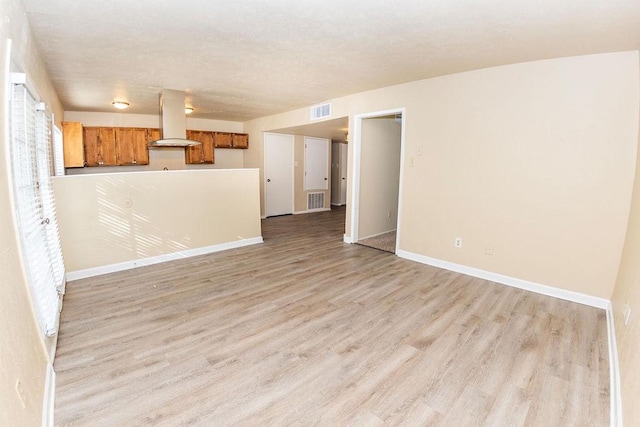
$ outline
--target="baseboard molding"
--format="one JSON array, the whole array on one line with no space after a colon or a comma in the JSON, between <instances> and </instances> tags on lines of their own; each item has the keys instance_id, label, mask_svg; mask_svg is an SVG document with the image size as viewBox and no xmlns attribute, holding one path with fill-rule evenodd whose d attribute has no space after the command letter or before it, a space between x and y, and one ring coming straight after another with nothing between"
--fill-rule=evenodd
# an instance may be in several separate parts
<instances>
[{"instance_id":1,"label":"baseboard molding","mask_svg":"<svg viewBox=\"0 0 640 427\"><path fill-rule=\"evenodd\" d=\"M610 305L610 301L606 299L553 287L532 282L499 274L425 256L402 250L398 250L396 255L402 258L460 273L494 282L513 287L522 289L541 294L606 310Z\"/></svg>"},{"instance_id":2,"label":"baseboard molding","mask_svg":"<svg viewBox=\"0 0 640 427\"><path fill-rule=\"evenodd\" d=\"M375 237L385 234L395 231L397 231L397 229L393 229L385 231L378 233L364 237L359 238L359 241L363 241L362 240Z\"/></svg>"},{"instance_id":3,"label":"baseboard molding","mask_svg":"<svg viewBox=\"0 0 640 427\"><path fill-rule=\"evenodd\" d=\"M304 214L320 212L326 211L330 211L332 209L328 208L319 208L321 209L316 209L300 211L293 212L294 215Z\"/></svg>"},{"instance_id":4,"label":"baseboard molding","mask_svg":"<svg viewBox=\"0 0 640 427\"><path fill-rule=\"evenodd\" d=\"M48 364L47 367L43 402L42 419L42 427L53 427L54 425L55 392L55 379L56 375L52 364Z\"/></svg>"},{"instance_id":5,"label":"baseboard molding","mask_svg":"<svg viewBox=\"0 0 640 427\"><path fill-rule=\"evenodd\" d=\"M615 325L612 306L610 302L606 310L607 319L610 377L610 426L615 427L622 427L622 411L620 374L616 335L615 334Z\"/></svg>"},{"instance_id":6,"label":"baseboard molding","mask_svg":"<svg viewBox=\"0 0 640 427\"><path fill-rule=\"evenodd\" d=\"M606 299L544 285L466 266L425 256L402 250L397 250L397 256L413 261L487 280L509 286L561 299L602 309L606 311L608 339L608 351L610 371L610 426L615 427L622 427L622 412L619 364L614 320L611 301Z\"/></svg>"},{"instance_id":7,"label":"baseboard molding","mask_svg":"<svg viewBox=\"0 0 640 427\"><path fill-rule=\"evenodd\" d=\"M68 272L66 276L67 281L71 281L135 268L175 260L227 250L256 244L263 243L262 236L253 238L239 240L210 246L192 249L141 259L92 268Z\"/></svg>"},{"instance_id":8,"label":"baseboard molding","mask_svg":"<svg viewBox=\"0 0 640 427\"><path fill-rule=\"evenodd\" d=\"M343 240L345 243L352 244L354 243L353 238L352 240L351 236L347 236L346 234L343 234Z\"/></svg>"},{"instance_id":9,"label":"baseboard molding","mask_svg":"<svg viewBox=\"0 0 640 427\"><path fill-rule=\"evenodd\" d=\"M346 203L342 204L343 203L331 203L331 206L336 206L338 207L346 205Z\"/></svg>"}]
</instances>

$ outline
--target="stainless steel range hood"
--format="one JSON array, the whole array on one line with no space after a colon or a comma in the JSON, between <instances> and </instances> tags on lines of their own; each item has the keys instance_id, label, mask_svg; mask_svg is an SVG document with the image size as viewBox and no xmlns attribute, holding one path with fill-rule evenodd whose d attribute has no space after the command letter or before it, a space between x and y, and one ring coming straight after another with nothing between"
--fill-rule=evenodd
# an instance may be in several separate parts
<instances>
[{"instance_id":1,"label":"stainless steel range hood","mask_svg":"<svg viewBox=\"0 0 640 427\"><path fill-rule=\"evenodd\" d=\"M200 142L186 139L185 93L183 91L163 89L160 97L162 119L161 124L161 131L162 139L150 142L148 147L182 147L200 145Z\"/></svg>"}]
</instances>

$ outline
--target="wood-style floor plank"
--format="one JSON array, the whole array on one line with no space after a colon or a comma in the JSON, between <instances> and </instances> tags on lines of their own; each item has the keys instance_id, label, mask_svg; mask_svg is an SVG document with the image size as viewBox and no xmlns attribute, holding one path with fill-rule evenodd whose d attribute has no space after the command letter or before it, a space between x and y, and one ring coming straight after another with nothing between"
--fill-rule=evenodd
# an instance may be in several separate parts
<instances>
[{"instance_id":1,"label":"wood-style floor plank","mask_svg":"<svg viewBox=\"0 0 640 427\"><path fill-rule=\"evenodd\" d=\"M605 311L536 294L412 262L378 250L343 243L344 208L328 212L264 219L263 225L264 244L160 264L68 283L57 353L56 426L195 425L213 426L236 425L406 425L467 426L609 425L609 374Z\"/></svg>"}]
</instances>

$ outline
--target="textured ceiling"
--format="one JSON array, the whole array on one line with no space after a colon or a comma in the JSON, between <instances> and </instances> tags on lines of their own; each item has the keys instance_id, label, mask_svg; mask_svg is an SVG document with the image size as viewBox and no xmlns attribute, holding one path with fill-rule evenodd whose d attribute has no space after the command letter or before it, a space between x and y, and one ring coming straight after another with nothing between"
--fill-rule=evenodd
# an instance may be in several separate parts
<instances>
[{"instance_id":1,"label":"textured ceiling","mask_svg":"<svg viewBox=\"0 0 640 427\"><path fill-rule=\"evenodd\" d=\"M184 90L196 110L193 117L243 121L315 104L335 97L419 79L492 66L548 58L638 49L640 45L640 0L415 0L411 1L351 0L187 0L183 1L167 0L25 0L28 17L38 44L65 109L79 111L114 111L110 103L117 98L131 102L130 113L157 114L159 93L162 88Z\"/></svg>"}]
</instances>

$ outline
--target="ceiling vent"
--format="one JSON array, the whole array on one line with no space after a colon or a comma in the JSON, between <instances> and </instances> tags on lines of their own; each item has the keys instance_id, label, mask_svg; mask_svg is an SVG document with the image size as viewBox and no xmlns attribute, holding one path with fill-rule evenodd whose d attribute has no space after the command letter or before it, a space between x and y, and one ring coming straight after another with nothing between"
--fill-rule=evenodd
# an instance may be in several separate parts
<instances>
[{"instance_id":1,"label":"ceiling vent","mask_svg":"<svg viewBox=\"0 0 640 427\"><path fill-rule=\"evenodd\" d=\"M331 105L329 102L324 104L318 105L310 107L310 119L313 120L330 117L331 115Z\"/></svg>"}]
</instances>

